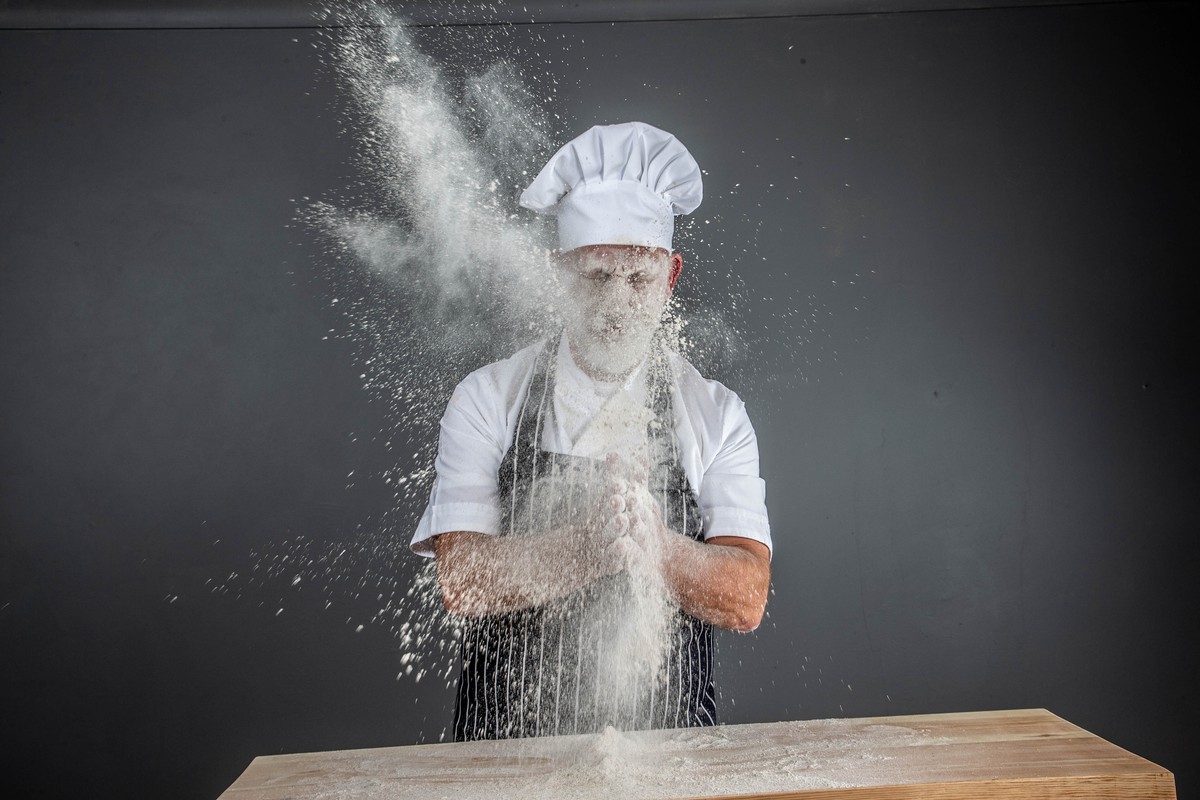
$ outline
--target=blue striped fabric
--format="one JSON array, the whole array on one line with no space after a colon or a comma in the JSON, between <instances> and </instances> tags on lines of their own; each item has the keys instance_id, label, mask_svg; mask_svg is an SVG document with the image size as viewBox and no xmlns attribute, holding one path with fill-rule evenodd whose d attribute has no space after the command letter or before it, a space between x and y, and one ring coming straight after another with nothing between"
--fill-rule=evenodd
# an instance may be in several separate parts
<instances>
[{"instance_id":1,"label":"blue striped fabric","mask_svg":"<svg viewBox=\"0 0 1200 800\"><path fill-rule=\"evenodd\" d=\"M461 664L454 723L454 739L460 741L597 732L609 724L623 729L708 726L716 723L712 626L675 609L670 625L670 642L662 668L646 685L622 687L623 697L613 698L595 679L595 666L606 644L605 621L593 618L602 597L622 597L624 575L616 575L596 583L567 598L534 609L466 620L461 643ZM557 340L544 347L535 364L511 446L499 470L500 495L506 521L502 535L528 535L585 518L596 502L595 491L606 484L604 462L544 451L540 446L542 429L551 422L555 359ZM695 495L679 462L672 409L670 368L663 354L657 350L650 366L650 392L655 415L649 427L652 461L650 489L660 500L663 517L671 529L702 541L702 524Z\"/></svg>"}]
</instances>

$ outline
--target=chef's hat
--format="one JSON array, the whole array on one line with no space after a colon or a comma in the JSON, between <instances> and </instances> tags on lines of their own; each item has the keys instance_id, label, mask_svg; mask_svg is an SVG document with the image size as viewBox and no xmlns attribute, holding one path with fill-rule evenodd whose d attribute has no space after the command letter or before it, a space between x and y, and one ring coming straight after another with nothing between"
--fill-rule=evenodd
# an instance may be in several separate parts
<instances>
[{"instance_id":1,"label":"chef's hat","mask_svg":"<svg viewBox=\"0 0 1200 800\"><path fill-rule=\"evenodd\" d=\"M640 245L670 250L675 214L691 213L702 201L702 180L699 167L687 149L671 134L639 121L605 126L595 126L565 145L554 155L520 197L520 205L538 212L557 215L560 251L596 244Z\"/></svg>"}]
</instances>

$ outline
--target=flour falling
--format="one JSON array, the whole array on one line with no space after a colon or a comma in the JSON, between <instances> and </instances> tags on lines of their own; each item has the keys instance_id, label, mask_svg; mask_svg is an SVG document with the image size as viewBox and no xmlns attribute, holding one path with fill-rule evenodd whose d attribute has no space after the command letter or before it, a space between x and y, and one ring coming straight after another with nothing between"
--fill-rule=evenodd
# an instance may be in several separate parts
<instances>
[{"instance_id":1,"label":"flour falling","mask_svg":"<svg viewBox=\"0 0 1200 800\"><path fill-rule=\"evenodd\" d=\"M361 24L343 29L332 39L333 67L345 82L359 114L348 123L360 136L364 165L382 181L380 193L353 210L320 203L307 211L306 222L328 242L334 261L363 267L333 275L353 337L363 352L368 388L391 407L399 428L434 428L455 383L477 366L524 349L550 358L564 328L583 362L627 372L650 353L681 350L684 323L677 306L622 305L634 313L621 316L610 306L585 306L587 291L555 262L546 224L514 204L520 188L562 133L549 125L553 96L526 83L517 64L499 57L487 64L477 49L468 59L478 70L452 76L423 53L412 30L380 10L355 10ZM503 736L660 727L681 724L680 676L690 667L670 651L680 632L680 614L662 579L656 527L672 514L666 477L652 475L660 462L675 458L670 432L649 407L670 382L670 365L662 359L646 366L641 383L614 386L603 413L578 435L594 458L559 464L501 500L508 512L507 536L543 540L508 564L503 586L477 579L448 613L438 601L447 587L431 563L407 595L420 602L408 606L396 631L406 648L404 670L453 677L454 649L488 642L502 624L513 645L512 668L523 674L506 684L514 694L503 702L513 721L486 734ZM554 583L574 552L596 552L603 573L575 591L532 596ZM504 623L469 610L517 583L528 596ZM418 501L429 488L432 472L395 475L398 500ZM542 438L516 438L514 464L543 447ZM532 417L539 430L553 415L553 401ZM584 335L584 327L607 326L602 340ZM552 540L562 544L555 553L544 545Z\"/></svg>"}]
</instances>

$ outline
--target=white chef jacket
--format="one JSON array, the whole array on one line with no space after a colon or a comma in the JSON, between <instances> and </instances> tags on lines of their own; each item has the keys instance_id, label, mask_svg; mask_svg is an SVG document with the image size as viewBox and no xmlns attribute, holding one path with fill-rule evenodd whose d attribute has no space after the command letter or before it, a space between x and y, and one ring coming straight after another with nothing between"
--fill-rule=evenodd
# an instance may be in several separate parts
<instances>
[{"instance_id":1,"label":"white chef jacket","mask_svg":"<svg viewBox=\"0 0 1200 800\"><path fill-rule=\"evenodd\" d=\"M498 469L513 440L522 404L537 356L546 342L538 343L472 373L456 387L441 421L435 480L429 501L410 546L416 554L433 556L431 537L450 531L471 531L494 535L501 532ZM672 395L680 463L697 498L706 539L717 536L744 537L773 547L765 503L765 483L759 476L759 456L755 434L740 397L720 383L703 378L693 366L674 352L667 353L675 379ZM588 427L606 405L627 400L645 406L645 363L621 384L592 381L574 362L564 333L557 354L554 405L555 425L544 425L541 445L546 451L597 458L605 456L599 449L612 443L612 435L590 438Z\"/></svg>"}]
</instances>

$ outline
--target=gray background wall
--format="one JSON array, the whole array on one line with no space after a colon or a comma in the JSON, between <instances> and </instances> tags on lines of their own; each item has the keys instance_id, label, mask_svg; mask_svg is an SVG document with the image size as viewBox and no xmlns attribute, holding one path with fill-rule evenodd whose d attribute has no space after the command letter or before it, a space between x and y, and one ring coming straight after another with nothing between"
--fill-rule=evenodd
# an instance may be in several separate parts
<instances>
[{"instance_id":1,"label":"gray background wall","mask_svg":"<svg viewBox=\"0 0 1200 800\"><path fill-rule=\"evenodd\" d=\"M725 722L1044 707L1177 773L1180 797L1197 797L1193 748L1195 577L1196 380L1195 161L1186 39L1196 20L1187 3L984 4L749 4L730 20L733 4L660 5L662 20L581 21L647 13L642 6L529 6L555 22L507 30L514 44L556 41L564 129L637 117L677 132L707 170L705 202L690 238L693 285L741 295L757 359L729 373L758 426L777 550L769 621L754 635L720 641ZM5 783L33 796L215 798L257 754L433 742L446 724L448 695L437 681L397 681L398 645L384 629L356 626L271 580L216 594L212 585L293 552L290 537L349 542L366 530L404 542L408 531L389 529L394 496L378 476L405 456L383 444L392 421L361 387L360 366L334 306L327 258L293 219L298 199L336 196L359 177L338 117L348 102L317 58L322 41L300 5L88 8L0 4L0 536L0 681L4 688ZM484 27L423 32L435 54L492 34ZM367 585L387 558L354 562ZM393 567L402 585L413 566L402 556Z\"/></svg>"}]
</instances>

